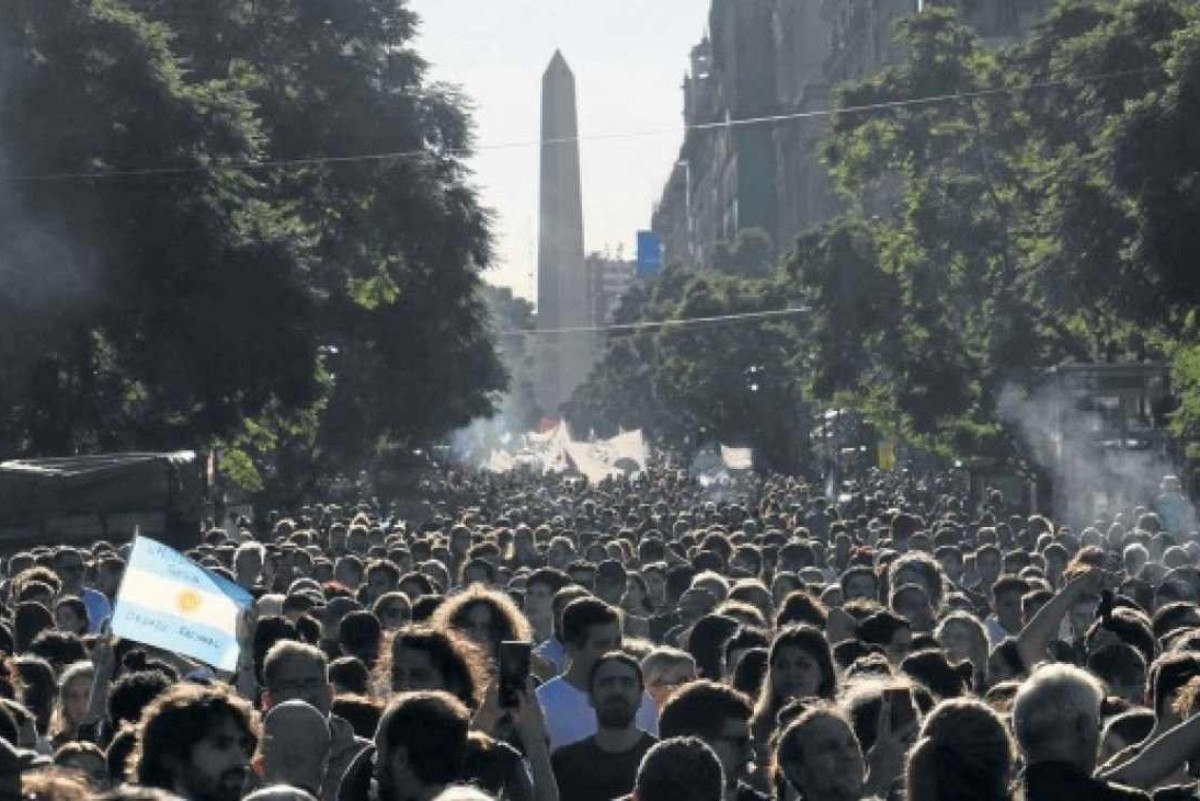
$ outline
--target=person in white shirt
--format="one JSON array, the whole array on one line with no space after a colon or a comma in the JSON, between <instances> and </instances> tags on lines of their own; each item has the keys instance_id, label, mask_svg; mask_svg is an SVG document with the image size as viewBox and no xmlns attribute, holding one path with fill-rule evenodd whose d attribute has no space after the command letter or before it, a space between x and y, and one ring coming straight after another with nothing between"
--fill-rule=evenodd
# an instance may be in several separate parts
<instances>
[{"instance_id":1,"label":"person in white shirt","mask_svg":"<svg viewBox=\"0 0 1200 801\"><path fill-rule=\"evenodd\" d=\"M565 672L544 684L537 691L537 698L542 708L551 750L586 739L597 733L598 723L595 712L589 701L588 686L592 667L604 654L622 648L622 628L620 616L616 609L592 596L571 601L563 613L563 639L567 649L568 666ZM652 734L657 733L657 713L653 700L644 690L636 718L636 727Z\"/></svg>"},{"instance_id":2,"label":"person in white shirt","mask_svg":"<svg viewBox=\"0 0 1200 801\"><path fill-rule=\"evenodd\" d=\"M992 603L993 613L985 620L985 628L988 635L990 648L995 648L1007 638L1017 636L1022 630L1021 597L1031 589L1026 581L1015 576L1009 575L1000 577L992 587Z\"/></svg>"}]
</instances>

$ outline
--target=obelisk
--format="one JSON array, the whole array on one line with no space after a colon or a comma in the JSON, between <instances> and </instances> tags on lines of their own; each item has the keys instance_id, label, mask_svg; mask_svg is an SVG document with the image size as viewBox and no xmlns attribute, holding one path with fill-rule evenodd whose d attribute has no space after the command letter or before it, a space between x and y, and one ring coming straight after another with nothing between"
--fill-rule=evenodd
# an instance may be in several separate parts
<instances>
[{"instance_id":1,"label":"obelisk","mask_svg":"<svg viewBox=\"0 0 1200 801\"><path fill-rule=\"evenodd\" d=\"M561 53L556 51L543 75L541 134L539 246L538 257L538 328L551 331L588 326L578 130L574 76ZM586 377L592 365L592 335L587 333L540 334L535 352L539 360L538 401L545 415L558 418L560 406Z\"/></svg>"}]
</instances>

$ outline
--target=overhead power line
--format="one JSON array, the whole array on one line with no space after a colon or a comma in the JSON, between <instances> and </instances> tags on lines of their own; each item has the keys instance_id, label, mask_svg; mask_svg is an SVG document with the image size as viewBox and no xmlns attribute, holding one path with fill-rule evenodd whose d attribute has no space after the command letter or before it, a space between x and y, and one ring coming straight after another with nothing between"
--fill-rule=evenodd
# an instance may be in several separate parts
<instances>
[{"instance_id":1,"label":"overhead power line","mask_svg":"<svg viewBox=\"0 0 1200 801\"><path fill-rule=\"evenodd\" d=\"M633 323L598 326L587 326L552 329L515 329L497 332L496 336L529 336L586 333L604 333L634 331L667 327L681 327L732 322L754 319L761 319L790 316L809 312L807 307L789 307L791 308L700 317L695 317L658 321L641 321Z\"/></svg>"},{"instance_id":2,"label":"overhead power line","mask_svg":"<svg viewBox=\"0 0 1200 801\"><path fill-rule=\"evenodd\" d=\"M789 121L892 110L912 106L936 105L1044 89L1073 87L1079 83L1094 83L1153 71L1152 66L1076 77L1071 80L1035 82L1027 86L1004 87L864 104L839 108L828 108L693 124L680 127L541 140L528 140L457 149L421 149L336 156L321 156L257 161L245 160L206 165L152 167L0 176L0 183L77 181L158 176L187 176L230 170L266 170L413 159L431 156L468 157L477 153L593 141L627 140L687 132L775 124Z\"/></svg>"}]
</instances>

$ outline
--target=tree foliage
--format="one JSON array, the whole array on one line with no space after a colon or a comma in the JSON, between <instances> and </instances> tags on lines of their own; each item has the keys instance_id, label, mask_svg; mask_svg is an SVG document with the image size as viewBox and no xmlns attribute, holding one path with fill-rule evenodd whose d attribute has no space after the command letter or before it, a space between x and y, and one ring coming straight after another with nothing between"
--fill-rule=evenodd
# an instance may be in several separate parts
<instances>
[{"instance_id":1,"label":"tree foliage","mask_svg":"<svg viewBox=\"0 0 1200 801\"><path fill-rule=\"evenodd\" d=\"M290 234L288 216L269 202L263 183L244 170L201 168L256 158L263 153L263 135L244 84L234 76L193 81L171 49L170 31L115 2L7 1L0 4L0 143L0 322L1 326L0 437L5 452L69 453L87 449L141 446L176 447L233 427L272 401L301 406L314 396L313 297L302 279L302 256ZM68 174L137 169L168 164L181 173L77 179ZM20 180L24 176L52 176L44 180Z\"/></svg>"},{"instance_id":2,"label":"tree foliage","mask_svg":"<svg viewBox=\"0 0 1200 801\"><path fill-rule=\"evenodd\" d=\"M797 302L810 308L802 323L778 332L788 378L817 404L859 407L881 430L896 431L944 453L1001 457L1020 455L998 406L1008 389L1027 387L1040 369L1060 364L1170 358L1180 403L1174 422L1181 433L1200 434L1200 273L1195 268L1200 207L1200 11L1188 0L1061 0L1027 39L1001 51L990 48L950 10L930 5L896 27L905 57L863 80L838 88L835 102L850 110L833 116L823 155L847 212L800 238L777 273L756 273L735 267L736 245L723 249L721 284L710 273L668 273L630 304L635 319L667 319L688 309L735 309L739 298L756 297L759 309ZM595 418L652 421L664 433L702 418L729 425L722 396L743 353L719 331L690 332L695 348L673 347L670 331L613 341L608 356L575 402ZM754 342L748 325L737 336ZM771 325L753 329L769 337Z\"/></svg>"},{"instance_id":3,"label":"tree foliage","mask_svg":"<svg viewBox=\"0 0 1200 801\"><path fill-rule=\"evenodd\" d=\"M890 335L852 369L884 380L871 397L892 399L893 407L875 410L904 421L910 433L957 452L1012 455L997 403L1006 388L1023 385L1037 369L1058 364L1154 357L1178 348L1195 273L1181 268L1192 248L1187 192L1196 167L1179 98L1182 60L1195 36L1195 6L1178 0L1062 0L1027 40L1003 52L990 51L949 11L933 8L907 19L897 29L908 55L904 61L840 92L839 102L847 106L956 95L956 100L893 107L879 113L837 115L825 151L831 171L851 210L851 222L887 207L870 230L881 274L893 277L899 288ZM816 340L813 347L817 372L846 369L842 354ZM851 316L847 342L877 336L877 312L864 327ZM818 309L829 309L829 281L819 281L808 293ZM798 273L812 272L811 259L800 251Z\"/></svg>"},{"instance_id":4,"label":"tree foliage","mask_svg":"<svg viewBox=\"0 0 1200 801\"><path fill-rule=\"evenodd\" d=\"M0 452L63 453L102 448L246 443L260 470L272 469L270 439L253 434L262 425L284 441L303 440L309 473L343 470L413 448L491 410L507 379L487 329L480 276L492 258L488 213L478 205L463 158L471 144L467 103L453 88L432 83L412 43L418 20L402 0L211 0L0 0L0 208L2 284L4 371ZM20 175L134 172L106 178L21 181ZM342 161L338 157L393 152L403 157ZM252 162L291 163L262 170Z\"/></svg>"},{"instance_id":5,"label":"tree foliage","mask_svg":"<svg viewBox=\"0 0 1200 801\"><path fill-rule=\"evenodd\" d=\"M795 347L797 322L788 316L697 326L682 324L610 335L606 357L566 405L566 415L576 431L594 430L598 435L614 435L618 428L643 428L667 443L752 445L768 466L793 470L802 466L809 413L802 392L801 367ZM773 270L758 278L714 269L690 273L673 264L654 280L628 294L617 312L617 322L641 320L672 321L778 310L792 304L785 275Z\"/></svg>"}]
</instances>

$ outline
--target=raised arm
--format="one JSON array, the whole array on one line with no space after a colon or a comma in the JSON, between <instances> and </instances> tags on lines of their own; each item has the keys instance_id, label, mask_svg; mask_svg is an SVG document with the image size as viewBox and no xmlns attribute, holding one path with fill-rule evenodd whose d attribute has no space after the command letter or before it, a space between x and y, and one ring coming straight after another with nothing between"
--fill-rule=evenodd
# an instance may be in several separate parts
<instances>
[{"instance_id":1,"label":"raised arm","mask_svg":"<svg viewBox=\"0 0 1200 801\"><path fill-rule=\"evenodd\" d=\"M533 682L530 680L522 697L520 707L516 716L516 730L521 739L530 768L535 790L534 801L559 801L559 792L550 757L549 740L545 727L541 706L537 699Z\"/></svg>"},{"instance_id":2,"label":"raised arm","mask_svg":"<svg viewBox=\"0 0 1200 801\"><path fill-rule=\"evenodd\" d=\"M1110 763L1102 768L1100 774L1102 778L1136 788L1150 789L1168 777L1200 749L1200 716L1194 716L1161 734L1137 755L1121 764Z\"/></svg>"},{"instance_id":3,"label":"raised arm","mask_svg":"<svg viewBox=\"0 0 1200 801\"><path fill-rule=\"evenodd\" d=\"M1017 647L1024 666L1029 669L1046 658L1046 651L1060 628L1062 622L1072 607L1082 599L1099 593L1109 578L1104 571L1092 569L1076 577L1040 609L1017 636Z\"/></svg>"},{"instance_id":4,"label":"raised arm","mask_svg":"<svg viewBox=\"0 0 1200 801\"><path fill-rule=\"evenodd\" d=\"M107 718L107 702L114 669L114 654L111 635L105 632L96 640L90 656L94 667L94 675L87 710L78 727L93 727Z\"/></svg>"},{"instance_id":5,"label":"raised arm","mask_svg":"<svg viewBox=\"0 0 1200 801\"><path fill-rule=\"evenodd\" d=\"M540 705L536 697L536 688L531 677L527 682L525 692L521 694L518 709L510 711L515 731L523 747L525 760L528 765L532 788L532 801L559 801L559 792L550 758L549 742ZM492 682L487 689L482 705L476 713L472 722L472 728L497 737L505 712L499 706L497 682Z\"/></svg>"}]
</instances>

